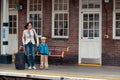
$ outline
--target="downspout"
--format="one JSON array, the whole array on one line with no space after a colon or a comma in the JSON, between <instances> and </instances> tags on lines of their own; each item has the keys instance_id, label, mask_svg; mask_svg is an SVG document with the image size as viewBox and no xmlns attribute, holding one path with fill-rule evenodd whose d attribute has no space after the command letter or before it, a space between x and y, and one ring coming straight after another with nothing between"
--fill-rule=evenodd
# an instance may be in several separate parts
<instances>
[{"instance_id":1,"label":"downspout","mask_svg":"<svg viewBox=\"0 0 120 80\"><path fill-rule=\"evenodd\" d=\"M104 5L105 17L105 33L104 38L107 39L109 38L108 31L108 12L107 3L103 3L106 5Z\"/></svg>"}]
</instances>

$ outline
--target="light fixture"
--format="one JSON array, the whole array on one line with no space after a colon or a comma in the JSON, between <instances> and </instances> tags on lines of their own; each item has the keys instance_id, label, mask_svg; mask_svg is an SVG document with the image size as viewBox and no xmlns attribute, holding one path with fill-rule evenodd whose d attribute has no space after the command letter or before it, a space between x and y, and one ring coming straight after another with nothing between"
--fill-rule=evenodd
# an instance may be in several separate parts
<instances>
[{"instance_id":1,"label":"light fixture","mask_svg":"<svg viewBox=\"0 0 120 80\"><path fill-rule=\"evenodd\" d=\"M17 4L16 3L15 8L18 10L22 10L23 9L23 5Z\"/></svg>"},{"instance_id":2,"label":"light fixture","mask_svg":"<svg viewBox=\"0 0 120 80\"><path fill-rule=\"evenodd\" d=\"M22 10L23 9L23 5L19 5L19 9Z\"/></svg>"}]
</instances>

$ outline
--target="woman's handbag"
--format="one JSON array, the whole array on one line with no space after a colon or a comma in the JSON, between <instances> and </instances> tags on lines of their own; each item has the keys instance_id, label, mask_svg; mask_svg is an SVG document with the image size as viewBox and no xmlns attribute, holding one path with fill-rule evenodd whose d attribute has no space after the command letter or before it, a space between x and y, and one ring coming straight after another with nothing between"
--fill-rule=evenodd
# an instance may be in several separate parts
<instances>
[{"instance_id":1,"label":"woman's handbag","mask_svg":"<svg viewBox=\"0 0 120 80\"><path fill-rule=\"evenodd\" d=\"M35 45L37 42L37 38L33 29L34 37Z\"/></svg>"}]
</instances>

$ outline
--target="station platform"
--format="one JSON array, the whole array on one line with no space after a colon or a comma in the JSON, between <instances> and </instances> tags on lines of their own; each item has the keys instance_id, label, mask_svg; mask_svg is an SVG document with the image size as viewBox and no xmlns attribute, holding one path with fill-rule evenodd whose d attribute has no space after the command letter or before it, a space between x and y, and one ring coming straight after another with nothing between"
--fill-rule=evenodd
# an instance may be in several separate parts
<instances>
[{"instance_id":1,"label":"station platform","mask_svg":"<svg viewBox=\"0 0 120 80\"><path fill-rule=\"evenodd\" d=\"M39 68L39 64L36 64L37 70L28 70L27 68L24 70L17 70L15 69L15 65L13 64L0 64L0 76L9 76L16 77L31 78L34 80L34 79L41 80L45 79L46 80L120 80L120 67L118 66L86 66L70 65L49 65L49 69L47 70L40 70Z\"/></svg>"}]
</instances>

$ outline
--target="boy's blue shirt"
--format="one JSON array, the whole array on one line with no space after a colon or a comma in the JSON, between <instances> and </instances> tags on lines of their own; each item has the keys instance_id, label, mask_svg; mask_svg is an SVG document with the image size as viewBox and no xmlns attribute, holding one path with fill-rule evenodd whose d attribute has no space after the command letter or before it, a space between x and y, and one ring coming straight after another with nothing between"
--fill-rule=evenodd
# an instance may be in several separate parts
<instances>
[{"instance_id":1,"label":"boy's blue shirt","mask_svg":"<svg viewBox=\"0 0 120 80\"><path fill-rule=\"evenodd\" d=\"M49 55L49 48L47 43L44 44L40 43L38 47L38 49L40 53L40 54L45 55Z\"/></svg>"}]
</instances>

